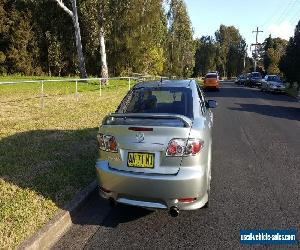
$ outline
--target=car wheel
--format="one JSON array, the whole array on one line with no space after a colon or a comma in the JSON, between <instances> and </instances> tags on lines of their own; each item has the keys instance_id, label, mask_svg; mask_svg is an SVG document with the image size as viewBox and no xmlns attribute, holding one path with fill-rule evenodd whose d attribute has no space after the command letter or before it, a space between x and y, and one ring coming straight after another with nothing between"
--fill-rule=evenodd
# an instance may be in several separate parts
<instances>
[{"instance_id":1,"label":"car wheel","mask_svg":"<svg viewBox=\"0 0 300 250\"><path fill-rule=\"evenodd\" d=\"M108 201L110 207L114 207L118 204L117 203L113 198L109 198Z\"/></svg>"}]
</instances>

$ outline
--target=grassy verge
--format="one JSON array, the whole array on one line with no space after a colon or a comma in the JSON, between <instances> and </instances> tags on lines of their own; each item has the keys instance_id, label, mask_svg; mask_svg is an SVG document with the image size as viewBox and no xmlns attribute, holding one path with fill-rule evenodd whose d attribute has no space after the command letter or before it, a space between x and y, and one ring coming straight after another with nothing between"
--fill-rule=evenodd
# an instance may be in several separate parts
<instances>
[{"instance_id":1,"label":"grassy verge","mask_svg":"<svg viewBox=\"0 0 300 250\"><path fill-rule=\"evenodd\" d=\"M203 87L204 83L202 79L196 79L197 83L202 87Z\"/></svg>"},{"instance_id":2,"label":"grassy verge","mask_svg":"<svg viewBox=\"0 0 300 250\"><path fill-rule=\"evenodd\" d=\"M109 112L113 112L128 89L128 81L111 80L108 86L104 87L102 91L102 97L99 96L99 83L79 83L78 90L79 94L77 99L75 93L75 84L70 82L60 83L46 83L44 87L45 98L44 109L40 108L41 101L40 96L41 85L37 83L10 85L0 86L0 248L14 248L26 238L31 235L55 215L57 210L65 205L75 194L92 180L95 176L94 164L97 157L97 150L95 138L100 120ZM0 78L0 81L17 80L6 78Z\"/></svg>"},{"instance_id":3,"label":"grassy verge","mask_svg":"<svg viewBox=\"0 0 300 250\"><path fill-rule=\"evenodd\" d=\"M296 86L291 87L293 88L287 88L286 90L287 94L293 97L298 98L299 98L299 94L297 90Z\"/></svg>"}]
</instances>

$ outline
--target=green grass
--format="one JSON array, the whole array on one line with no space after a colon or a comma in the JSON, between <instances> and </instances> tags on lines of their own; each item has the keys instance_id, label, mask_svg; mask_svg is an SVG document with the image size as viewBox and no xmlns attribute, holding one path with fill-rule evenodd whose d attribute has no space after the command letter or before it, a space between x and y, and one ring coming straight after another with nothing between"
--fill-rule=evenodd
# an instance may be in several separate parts
<instances>
[{"instance_id":1,"label":"green grass","mask_svg":"<svg viewBox=\"0 0 300 250\"><path fill-rule=\"evenodd\" d=\"M205 85L204 84L203 80L200 78L195 80L197 81L197 83L201 86Z\"/></svg>"},{"instance_id":2,"label":"green grass","mask_svg":"<svg viewBox=\"0 0 300 250\"><path fill-rule=\"evenodd\" d=\"M287 88L286 90L287 94L293 97L298 98L299 97L299 93L298 92L296 86L291 87L293 88Z\"/></svg>"},{"instance_id":3,"label":"green grass","mask_svg":"<svg viewBox=\"0 0 300 250\"><path fill-rule=\"evenodd\" d=\"M68 82L62 83L44 83L44 109L41 109L41 100L40 96L41 84L32 83L0 86L0 248L16 248L23 240L31 235L53 217L59 208L63 208L73 196L95 178L95 171L94 167L98 152L95 139L99 123L106 114L114 111L121 100L128 90L128 81L111 80L108 86L104 87L100 98L99 89L99 83L79 83L78 89L79 95L75 96L75 83ZM15 81L16 77L12 79L0 78L0 82L10 80Z\"/></svg>"}]
</instances>

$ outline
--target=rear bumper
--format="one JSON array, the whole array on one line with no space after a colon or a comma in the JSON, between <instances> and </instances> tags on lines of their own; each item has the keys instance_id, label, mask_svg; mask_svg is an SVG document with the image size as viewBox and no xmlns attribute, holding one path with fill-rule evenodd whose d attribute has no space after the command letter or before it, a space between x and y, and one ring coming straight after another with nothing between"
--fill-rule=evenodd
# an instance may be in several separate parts
<instances>
[{"instance_id":1,"label":"rear bumper","mask_svg":"<svg viewBox=\"0 0 300 250\"><path fill-rule=\"evenodd\" d=\"M274 92L278 92L282 93L286 91L285 89L275 88L269 88L269 91Z\"/></svg>"},{"instance_id":2,"label":"rear bumper","mask_svg":"<svg viewBox=\"0 0 300 250\"><path fill-rule=\"evenodd\" d=\"M219 85L204 85L203 88L206 89L219 89Z\"/></svg>"},{"instance_id":3,"label":"rear bumper","mask_svg":"<svg viewBox=\"0 0 300 250\"><path fill-rule=\"evenodd\" d=\"M261 86L262 85L261 81L259 81L251 80L250 83L251 85L256 86Z\"/></svg>"},{"instance_id":4,"label":"rear bumper","mask_svg":"<svg viewBox=\"0 0 300 250\"><path fill-rule=\"evenodd\" d=\"M97 176L100 187L105 189L100 189L100 195L105 198L112 198L118 202L138 206L150 208L163 208L168 209L174 206L178 207L181 210L188 210L197 209L205 205L208 200L207 192L208 188L206 175L204 167L194 168L196 167L187 167L181 168L179 172L175 175L148 175L130 172L121 171L110 168L107 161L97 161L96 166ZM178 201L179 198L196 198L195 201L188 203Z\"/></svg>"}]
</instances>

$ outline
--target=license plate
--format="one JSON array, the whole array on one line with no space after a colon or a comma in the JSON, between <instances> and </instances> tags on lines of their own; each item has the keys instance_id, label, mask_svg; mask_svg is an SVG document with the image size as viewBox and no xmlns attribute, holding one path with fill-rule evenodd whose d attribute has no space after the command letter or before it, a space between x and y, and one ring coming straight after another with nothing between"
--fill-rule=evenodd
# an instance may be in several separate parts
<instances>
[{"instance_id":1,"label":"license plate","mask_svg":"<svg viewBox=\"0 0 300 250\"><path fill-rule=\"evenodd\" d=\"M143 168L154 168L154 160L155 158L154 153L145 153L129 152L128 154L127 163L128 167Z\"/></svg>"}]
</instances>

